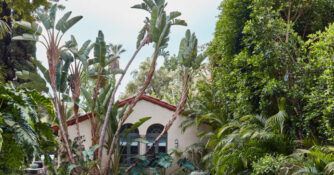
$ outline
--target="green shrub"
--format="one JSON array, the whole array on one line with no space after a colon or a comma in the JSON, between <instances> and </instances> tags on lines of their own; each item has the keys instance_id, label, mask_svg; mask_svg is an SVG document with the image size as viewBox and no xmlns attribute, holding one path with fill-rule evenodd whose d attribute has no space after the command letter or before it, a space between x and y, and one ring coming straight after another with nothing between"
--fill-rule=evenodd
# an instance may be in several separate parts
<instances>
[{"instance_id":1,"label":"green shrub","mask_svg":"<svg viewBox=\"0 0 334 175\"><path fill-rule=\"evenodd\" d=\"M253 165L253 171L252 175L274 175L279 174L284 166L292 162L292 159L288 158L287 156L281 155L276 156L270 155L266 155L258 160L257 162L253 162L252 167Z\"/></svg>"}]
</instances>

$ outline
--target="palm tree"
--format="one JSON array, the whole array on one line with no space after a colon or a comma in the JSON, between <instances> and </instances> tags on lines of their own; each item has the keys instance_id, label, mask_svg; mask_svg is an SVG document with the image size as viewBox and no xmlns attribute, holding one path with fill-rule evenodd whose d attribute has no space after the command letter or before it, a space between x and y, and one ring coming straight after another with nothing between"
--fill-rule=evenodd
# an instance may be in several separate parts
<instances>
[{"instance_id":1,"label":"palm tree","mask_svg":"<svg viewBox=\"0 0 334 175\"><path fill-rule=\"evenodd\" d=\"M123 49L122 50L122 45L116 45L110 44L109 50L110 48L111 54L115 57L117 57L117 59L112 62L111 63L110 65L112 70L118 70L120 68L119 65L119 60L120 54L124 53L127 50Z\"/></svg>"}]
</instances>

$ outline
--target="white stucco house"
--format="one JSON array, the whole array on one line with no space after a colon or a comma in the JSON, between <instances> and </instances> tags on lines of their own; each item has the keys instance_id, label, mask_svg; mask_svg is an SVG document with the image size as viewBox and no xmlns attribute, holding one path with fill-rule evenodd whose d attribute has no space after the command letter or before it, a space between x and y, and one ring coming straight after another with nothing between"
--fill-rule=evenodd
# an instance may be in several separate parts
<instances>
[{"instance_id":1,"label":"white stucco house","mask_svg":"<svg viewBox=\"0 0 334 175\"><path fill-rule=\"evenodd\" d=\"M127 146L125 143L133 138L140 137L144 138L151 142L158 136L168 122L172 117L177 106L175 106L153 97L147 95L143 95L135 106L133 111L123 126L125 128L129 127L143 117L153 117L147 121L125 138L120 138L119 146L123 146L123 151L121 154L121 163L125 166L131 164L131 157L140 154L144 154L150 143L146 144L138 142L135 142ZM204 126L198 126L200 127L193 126L189 127L184 133L180 127L179 127L182 121L186 120L187 118L179 115L173 125L165 136L154 148L154 152L157 153L161 152L168 153L168 150L174 148L182 150L188 146L192 145L192 144L201 142L197 135L201 132L207 130L208 127ZM85 140L84 145L86 150L91 146L91 124L89 120L89 115L82 115L79 120L80 133L84 136ZM70 139L74 139L76 135L75 119L67 120L69 135ZM119 107L122 107L134 99L134 97L123 100L119 103ZM167 168L167 174L171 174L177 167L175 159L171 168Z\"/></svg>"}]
</instances>

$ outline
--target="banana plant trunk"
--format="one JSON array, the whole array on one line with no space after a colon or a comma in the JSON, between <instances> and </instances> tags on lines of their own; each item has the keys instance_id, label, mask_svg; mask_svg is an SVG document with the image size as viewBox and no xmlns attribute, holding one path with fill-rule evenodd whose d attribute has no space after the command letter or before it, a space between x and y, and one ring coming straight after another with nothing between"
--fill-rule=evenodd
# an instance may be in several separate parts
<instances>
[{"instance_id":1,"label":"banana plant trunk","mask_svg":"<svg viewBox=\"0 0 334 175\"><path fill-rule=\"evenodd\" d=\"M92 141L92 146L96 145L97 144L98 144L99 137L98 133L99 134L98 132L97 125L96 121L95 112L92 112L90 118L92 129L91 127ZM94 153L94 159L97 159L97 154L98 156L97 149Z\"/></svg>"},{"instance_id":2,"label":"banana plant trunk","mask_svg":"<svg viewBox=\"0 0 334 175\"><path fill-rule=\"evenodd\" d=\"M68 141L68 133L66 132L65 131L63 124L64 123L62 118L60 108L59 103L56 92L55 91L54 89L54 97L56 102L55 104L57 115L57 117L59 121L59 125L62 135L63 139L65 143L65 148L69 157L70 160L72 164L75 164L74 158L73 158L72 154Z\"/></svg>"},{"instance_id":3,"label":"banana plant trunk","mask_svg":"<svg viewBox=\"0 0 334 175\"><path fill-rule=\"evenodd\" d=\"M80 137L79 120L78 109L78 105L74 104L74 112L76 120L76 127L77 133L77 137Z\"/></svg>"},{"instance_id":4,"label":"banana plant trunk","mask_svg":"<svg viewBox=\"0 0 334 175\"><path fill-rule=\"evenodd\" d=\"M58 121L59 119L59 125L65 144L65 148L67 151L67 153L72 164L76 164L74 159L69 145L68 138L68 132L65 131L64 126L67 122L63 121L62 113L60 107L60 102L57 95L57 90L56 73L56 69L59 61L60 55L60 50L58 49L54 39L53 38L50 42L50 46L47 51L47 55L49 67L49 73L51 85L52 87L56 110Z\"/></svg>"}]
</instances>

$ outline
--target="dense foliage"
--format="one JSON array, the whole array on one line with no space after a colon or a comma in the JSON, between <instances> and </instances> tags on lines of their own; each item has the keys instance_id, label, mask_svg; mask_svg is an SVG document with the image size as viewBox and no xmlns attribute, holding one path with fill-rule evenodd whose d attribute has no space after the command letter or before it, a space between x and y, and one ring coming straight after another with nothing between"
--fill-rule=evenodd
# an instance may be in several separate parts
<instances>
[{"instance_id":1,"label":"dense foliage","mask_svg":"<svg viewBox=\"0 0 334 175\"><path fill-rule=\"evenodd\" d=\"M22 70L36 71L36 67L34 65L31 61L31 57L35 57L36 51L36 43L32 41L13 41L11 38L12 36L17 35L28 32L28 31L22 28L14 28L14 21L22 20L33 21L37 20L34 14L37 8L48 8L51 6L51 2L57 2L60 0L40 0L36 1L16 0L0 0L0 20L6 23L11 32L3 37L0 37L0 68L1 66L0 75L0 81L13 81L22 82L22 79L15 79L15 71Z\"/></svg>"},{"instance_id":2,"label":"dense foliage","mask_svg":"<svg viewBox=\"0 0 334 175\"><path fill-rule=\"evenodd\" d=\"M186 25L186 21L179 19L181 12L173 11L167 14L165 0L146 0L132 7L149 13L138 36L137 49L123 71L119 67L120 54L125 51L120 45L106 44L103 34L100 30L94 44L87 40L80 48L74 36L63 45L60 45L63 35L74 25L81 20L82 16L70 18L71 12L67 12L56 23L56 10L63 7L55 4L51 7L49 1L0 0L0 49L1 53L0 68L0 82L18 80L18 84L0 85L0 174L19 174L35 158L46 155L45 163L50 165L51 171L55 173L49 155L54 153L58 147L59 163L58 174L99 174L108 173L115 174L123 172L119 167L120 151L117 145L122 126L143 94L148 93L177 105L177 109L163 131L155 140L148 152L168 130L181 112L184 106L189 107L186 113L192 115L180 125L185 128L195 123L208 125L213 130L200 135L209 139L206 145L206 150L196 148L183 150L191 153L193 160L188 160L173 150L183 174L195 170L204 170L214 174L334 174L334 90L333 49L334 35L334 0L223 0L220 6L221 13L217 22L215 36L204 54L200 54L196 36L188 30L181 41L179 54L165 59L165 64L156 71L157 60L168 55L166 51L171 27L175 25ZM146 45L153 43L154 53L132 74L135 80L129 83L123 98L135 95L134 99L129 106L119 109L115 94L126 72L139 51ZM172 165L173 160L169 154L159 154L149 157L145 153L124 171L135 175L149 167L156 175ZM90 150L84 151L83 140L78 124L80 112L90 113L92 144ZM31 59L35 54L35 42L39 42L46 48L49 67L45 67L36 59ZM66 120L72 117L76 119L77 138L70 140ZM61 146L56 145L50 125L56 123L59 127ZM107 167L102 166L102 149L107 148ZM151 117L139 119L130 129L140 126ZM49 93L52 89L52 101L39 93ZM209 55L209 67L200 63ZM42 29L37 20L41 21L47 36L43 36ZM14 22L20 27L14 28L13 20L26 20ZM203 157L202 162L195 161L199 157ZM210 73L209 78L206 72L207 67ZM121 74L117 81L116 74ZM141 137L139 142L146 142ZM42 74L36 72L37 67Z\"/></svg>"},{"instance_id":3,"label":"dense foliage","mask_svg":"<svg viewBox=\"0 0 334 175\"><path fill-rule=\"evenodd\" d=\"M11 85L5 85L7 86L0 85L0 130L2 131L1 135L0 145L2 144L2 148L0 147L0 174L10 174L17 173L23 170L24 167L30 164L32 159L35 158L39 159L40 155L44 155L46 157L45 162L48 166L50 162L49 154L54 154L56 143L50 124L43 121L44 119L53 116L53 110L51 101L35 91L21 90L17 90Z\"/></svg>"},{"instance_id":4,"label":"dense foliage","mask_svg":"<svg viewBox=\"0 0 334 175\"><path fill-rule=\"evenodd\" d=\"M165 99L169 102L173 104L177 101L181 94L178 89L182 88L182 83L181 79L180 70L172 70L168 61L177 58L173 57L171 58L165 58L166 61L164 63L157 71L155 75L154 75L150 84L146 90L146 93L157 98L161 99ZM132 72L131 73L133 80L128 83L126 87L125 93L121 95L121 99L127 98L133 96L140 88L143 84L145 78L148 73L150 65L151 59L148 57L146 61L141 62L139 69Z\"/></svg>"},{"instance_id":5,"label":"dense foliage","mask_svg":"<svg viewBox=\"0 0 334 175\"><path fill-rule=\"evenodd\" d=\"M308 157L304 157L308 161L296 163L285 157L293 155L299 148L308 149L315 146L332 145L334 121L332 109L333 101L333 92L332 85L333 75L332 71L333 57L333 18L334 0L314 0L310 1L298 0L224 0L220 6L221 12L216 27L215 37L207 51L210 57L210 65L211 79L207 81L202 81L198 86L200 93L197 98L197 103L194 108L201 122L210 124L213 132L206 135L211 137L207 147L214 151L205 157L205 160L210 160L206 168L214 174L277 174L288 167L294 167L289 173L299 173L303 170L325 174L333 171L331 164L333 153L328 153L328 159L320 166L313 166L315 160ZM324 15L324 7L329 15ZM267 162L267 166L262 166Z\"/></svg>"}]
</instances>

